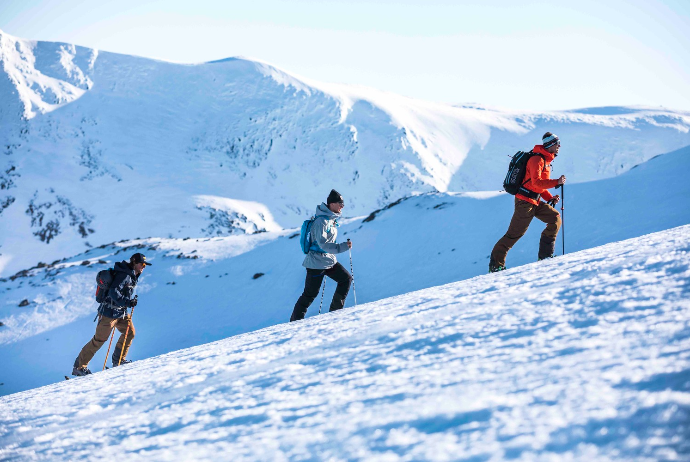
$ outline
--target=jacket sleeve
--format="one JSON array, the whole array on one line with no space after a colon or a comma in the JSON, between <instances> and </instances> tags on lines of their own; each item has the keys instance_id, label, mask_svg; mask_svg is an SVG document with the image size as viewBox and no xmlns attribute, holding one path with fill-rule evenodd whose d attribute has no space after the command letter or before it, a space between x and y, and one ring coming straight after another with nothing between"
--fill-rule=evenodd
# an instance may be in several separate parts
<instances>
[{"instance_id":1,"label":"jacket sleeve","mask_svg":"<svg viewBox=\"0 0 690 462\"><path fill-rule=\"evenodd\" d=\"M543 178L544 173L545 161L540 157L536 156L529 160L531 185L537 188L544 189L544 190L558 186L558 180L554 179Z\"/></svg>"},{"instance_id":2,"label":"jacket sleeve","mask_svg":"<svg viewBox=\"0 0 690 462\"><path fill-rule=\"evenodd\" d=\"M114 281L109 290L108 294L112 300L115 305L123 307L129 307L130 299L124 295L125 293L125 288L128 277L126 274L118 272L115 277Z\"/></svg>"},{"instance_id":3,"label":"jacket sleeve","mask_svg":"<svg viewBox=\"0 0 690 462\"><path fill-rule=\"evenodd\" d=\"M348 248L346 243L330 243L326 242L327 236L327 226L328 220L319 217L314 223L311 230L313 243L314 241L320 249L328 253L335 254L345 252Z\"/></svg>"},{"instance_id":4,"label":"jacket sleeve","mask_svg":"<svg viewBox=\"0 0 690 462\"><path fill-rule=\"evenodd\" d=\"M541 194L541 198L542 198L546 201L552 200L553 196L548 190L544 190Z\"/></svg>"}]
</instances>

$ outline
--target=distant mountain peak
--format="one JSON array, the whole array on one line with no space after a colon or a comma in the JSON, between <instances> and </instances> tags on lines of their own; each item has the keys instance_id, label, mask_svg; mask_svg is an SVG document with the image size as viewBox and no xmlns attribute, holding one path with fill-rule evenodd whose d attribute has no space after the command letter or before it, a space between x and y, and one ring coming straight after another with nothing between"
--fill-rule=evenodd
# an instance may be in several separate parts
<instances>
[{"instance_id":1,"label":"distant mountain peak","mask_svg":"<svg viewBox=\"0 0 690 462\"><path fill-rule=\"evenodd\" d=\"M599 110L541 112L512 111L475 104L460 107L418 100L362 86L324 83L301 77L257 59L237 57L191 65L135 57L61 43L24 40L2 33L0 42L0 120L0 266L0 275L80 251L86 247L142 235L172 236L205 235L222 213L198 205L195 198L203 196L263 204L277 227L288 228L301 223L334 187L347 197L346 216L361 216L414 192L500 190L509 155L538 144L544 131L558 132L564 146L555 167L575 182L615 176L650 158L690 144L690 114L666 110ZM244 221L231 213L214 226L214 233L254 232L275 227L257 215Z\"/></svg>"}]
</instances>

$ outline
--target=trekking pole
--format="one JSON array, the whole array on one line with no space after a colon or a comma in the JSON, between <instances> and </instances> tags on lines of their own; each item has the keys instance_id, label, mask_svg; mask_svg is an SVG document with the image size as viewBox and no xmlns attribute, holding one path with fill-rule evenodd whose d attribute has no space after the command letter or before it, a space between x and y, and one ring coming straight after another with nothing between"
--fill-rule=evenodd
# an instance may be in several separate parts
<instances>
[{"instance_id":1,"label":"trekking pole","mask_svg":"<svg viewBox=\"0 0 690 462\"><path fill-rule=\"evenodd\" d=\"M562 192L561 197L562 204L561 208L562 226L562 247L563 255L565 255L565 231L564 210L564 184L561 184L561 188Z\"/></svg>"},{"instance_id":2,"label":"trekking pole","mask_svg":"<svg viewBox=\"0 0 690 462\"><path fill-rule=\"evenodd\" d=\"M110 349L111 347L115 329L113 328L111 332L111 336L108 349L106 354L104 362L103 369L104 370L106 369L106 365L109 354Z\"/></svg>"},{"instance_id":3,"label":"trekking pole","mask_svg":"<svg viewBox=\"0 0 690 462\"><path fill-rule=\"evenodd\" d=\"M132 324L132 319L133 315L134 307L132 307L132 312L130 316L122 346L121 353L118 362L118 366L120 365L122 360L123 354L125 350L126 341L130 325ZM107 357L106 355L106 359L107 361Z\"/></svg>"},{"instance_id":4,"label":"trekking pole","mask_svg":"<svg viewBox=\"0 0 690 462\"><path fill-rule=\"evenodd\" d=\"M353 291L354 295L355 307L357 306L356 295L356 291L354 273L353 269L352 256L351 249L350 247L349 252L351 268L351 272L353 280ZM347 239L348 242L350 242L350 239Z\"/></svg>"},{"instance_id":5,"label":"trekking pole","mask_svg":"<svg viewBox=\"0 0 690 462\"><path fill-rule=\"evenodd\" d=\"M323 285L322 295L319 308L319 315L321 312L322 304L324 297L325 289L325 285L326 281L324 276Z\"/></svg>"}]
</instances>

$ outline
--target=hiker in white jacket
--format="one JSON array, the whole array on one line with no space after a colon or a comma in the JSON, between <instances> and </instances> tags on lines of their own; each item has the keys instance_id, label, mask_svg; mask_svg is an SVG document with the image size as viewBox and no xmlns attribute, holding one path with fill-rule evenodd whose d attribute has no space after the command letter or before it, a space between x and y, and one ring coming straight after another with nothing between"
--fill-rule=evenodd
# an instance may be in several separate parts
<instances>
[{"instance_id":1,"label":"hiker in white jacket","mask_svg":"<svg viewBox=\"0 0 690 462\"><path fill-rule=\"evenodd\" d=\"M348 251L352 246L350 241L336 243L338 222L337 221L345 204L342 197L337 191L331 190L326 203L321 204L316 208L315 219L310 229L312 246L305 258L303 264L307 271L304 290L295 305L290 321L294 321L304 319L308 308L318 295L324 276L328 276L338 284L329 311L335 311L343 308L352 280L352 276L337 260L335 254Z\"/></svg>"}]
</instances>

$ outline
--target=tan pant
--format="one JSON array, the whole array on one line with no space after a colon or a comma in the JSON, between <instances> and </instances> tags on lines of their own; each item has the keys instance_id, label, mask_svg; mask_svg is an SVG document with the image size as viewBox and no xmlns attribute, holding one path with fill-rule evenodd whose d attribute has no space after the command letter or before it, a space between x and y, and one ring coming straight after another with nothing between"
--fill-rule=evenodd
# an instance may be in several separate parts
<instances>
[{"instance_id":1,"label":"tan pant","mask_svg":"<svg viewBox=\"0 0 690 462\"><path fill-rule=\"evenodd\" d=\"M112 351L122 351L122 359L124 360L135 334L135 330L130 317L122 319L115 319L103 316L100 316L96 329L95 335L82 349L75 362L75 366L80 367L86 367L90 361L103 344L108 340L113 328L116 328L121 334L114 350ZM129 329L126 340L124 338L129 324Z\"/></svg>"},{"instance_id":2,"label":"tan pant","mask_svg":"<svg viewBox=\"0 0 690 462\"><path fill-rule=\"evenodd\" d=\"M515 244L526 232L533 218L536 218L548 225L542 233L539 247L538 258L544 258L552 255L554 251L555 241L561 225L561 218L559 212L549 205L543 202L538 205L534 205L530 203L516 198L515 201L515 209L507 233L496 243L491 254L494 264L498 266L505 266L506 257L508 252Z\"/></svg>"}]
</instances>

